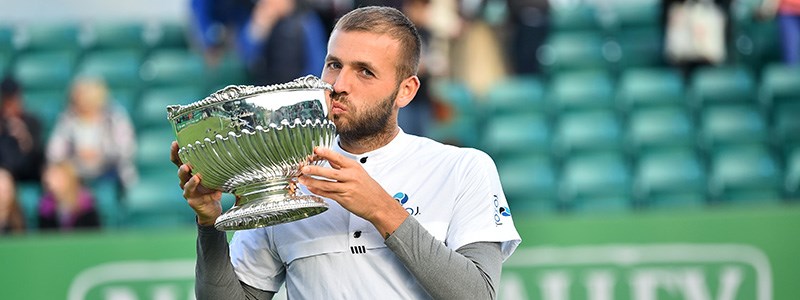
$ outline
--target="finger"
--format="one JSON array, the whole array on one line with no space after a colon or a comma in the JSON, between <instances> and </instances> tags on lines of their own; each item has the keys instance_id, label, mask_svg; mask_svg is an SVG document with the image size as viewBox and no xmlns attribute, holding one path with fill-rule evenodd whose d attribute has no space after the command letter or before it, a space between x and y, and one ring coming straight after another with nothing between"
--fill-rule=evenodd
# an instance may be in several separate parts
<instances>
[{"instance_id":1,"label":"finger","mask_svg":"<svg viewBox=\"0 0 800 300\"><path fill-rule=\"evenodd\" d=\"M298 178L299 182L308 188L308 190L314 194L325 197L329 198L334 199L333 195L337 194L338 190L337 182L333 182L324 180L320 180L307 176L302 176Z\"/></svg>"},{"instance_id":2,"label":"finger","mask_svg":"<svg viewBox=\"0 0 800 300\"><path fill-rule=\"evenodd\" d=\"M191 177L191 168L187 165L181 165L178 170L178 176L180 184L181 189L184 189L184 185L188 182Z\"/></svg>"},{"instance_id":3,"label":"finger","mask_svg":"<svg viewBox=\"0 0 800 300\"><path fill-rule=\"evenodd\" d=\"M343 176L342 172L336 169L329 168L311 165L302 168L301 171L303 175L310 176L318 176L338 181L345 181L344 174Z\"/></svg>"},{"instance_id":4,"label":"finger","mask_svg":"<svg viewBox=\"0 0 800 300\"><path fill-rule=\"evenodd\" d=\"M332 150L327 148L319 147L314 147L314 154L321 158L326 160L330 163L333 168L339 169L346 166L351 164L355 161L348 158L343 155Z\"/></svg>"},{"instance_id":5,"label":"finger","mask_svg":"<svg viewBox=\"0 0 800 300\"><path fill-rule=\"evenodd\" d=\"M196 176L193 176L185 183L183 197L187 199L188 200L196 196L196 192L197 188L199 185L200 180L199 176L195 175Z\"/></svg>"},{"instance_id":6,"label":"finger","mask_svg":"<svg viewBox=\"0 0 800 300\"><path fill-rule=\"evenodd\" d=\"M178 154L179 145L178 145L177 141L172 141L170 148L170 159L173 163L174 164L179 167L183 164Z\"/></svg>"}]
</instances>

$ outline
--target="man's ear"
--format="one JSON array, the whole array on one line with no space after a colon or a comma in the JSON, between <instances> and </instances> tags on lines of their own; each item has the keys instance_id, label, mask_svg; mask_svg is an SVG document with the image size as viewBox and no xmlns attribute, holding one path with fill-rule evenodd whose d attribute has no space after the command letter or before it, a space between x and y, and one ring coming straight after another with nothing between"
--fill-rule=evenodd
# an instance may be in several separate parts
<instances>
[{"instance_id":1,"label":"man's ear","mask_svg":"<svg viewBox=\"0 0 800 300\"><path fill-rule=\"evenodd\" d=\"M415 75L409 77L405 79L400 83L398 92L397 96L395 100L395 105L400 108L407 106L411 102L415 96L420 87L420 79Z\"/></svg>"}]
</instances>

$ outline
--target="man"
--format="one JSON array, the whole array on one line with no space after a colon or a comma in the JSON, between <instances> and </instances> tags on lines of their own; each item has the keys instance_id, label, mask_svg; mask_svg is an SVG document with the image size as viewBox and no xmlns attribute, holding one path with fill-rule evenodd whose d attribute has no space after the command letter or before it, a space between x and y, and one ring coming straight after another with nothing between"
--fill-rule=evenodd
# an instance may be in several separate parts
<instances>
[{"instance_id":1,"label":"man","mask_svg":"<svg viewBox=\"0 0 800 300\"><path fill-rule=\"evenodd\" d=\"M219 201L221 193L202 188L200 175L191 176L189 167L181 164L177 156L177 143L172 143L171 158L180 166L178 174L187 201L197 214L198 229L196 294L198 298L269 299L285 282L289 297L299 299L494 299L503 262L521 242L511 219L494 164L488 156L480 151L447 146L428 139L405 134L397 125L398 111L412 100L420 85L416 74L420 50L419 37L412 23L395 8L369 7L354 10L338 20L330 39L322 79L333 85L331 114L337 127L338 137L333 149L315 148L315 155L329 162L330 167L307 166L302 169L301 190L328 198L329 210L311 218L264 228L236 232L231 242L229 259L225 234L214 229L213 224L222 211ZM316 180L312 176L326 177L337 181Z\"/></svg>"},{"instance_id":2,"label":"man","mask_svg":"<svg viewBox=\"0 0 800 300\"><path fill-rule=\"evenodd\" d=\"M20 85L14 78L9 76L3 79L0 85L0 167L9 170L16 181L39 182L44 162L44 142L41 124L37 118L25 111L22 101L22 89Z\"/></svg>"}]
</instances>

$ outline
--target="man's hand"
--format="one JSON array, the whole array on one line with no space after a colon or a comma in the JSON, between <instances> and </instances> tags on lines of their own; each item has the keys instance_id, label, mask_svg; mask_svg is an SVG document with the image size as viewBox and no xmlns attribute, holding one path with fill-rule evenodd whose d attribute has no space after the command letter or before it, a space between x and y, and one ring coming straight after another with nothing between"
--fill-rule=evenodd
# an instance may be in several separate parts
<instances>
[{"instance_id":1,"label":"man's hand","mask_svg":"<svg viewBox=\"0 0 800 300\"><path fill-rule=\"evenodd\" d=\"M301 168L303 175L299 179L300 183L304 185L314 194L332 199L354 214L372 223L384 237L394 232L408 216L406 210L394 199L372 178L367 173L359 163L329 149L317 147L313 150L317 158L328 160L332 168L326 168L312 165ZM318 176L334 180L336 182L316 179L310 176Z\"/></svg>"},{"instance_id":2,"label":"man's hand","mask_svg":"<svg viewBox=\"0 0 800 300\"><path fill-rule=\"evenodd\" d=\"M178 167L178 177L180 181L180 187L184 191L183 196L187 202L197 215L199 224L203 226L210 226L215 224L216 220L222 213L221 200L222 191L209 189L201 185L201 176L198 174L191 176L191 168L188 164L183 164L178 155L178 144L174 140L171 145L170 158L173 163Z\"/></svg>"}]
</instances>

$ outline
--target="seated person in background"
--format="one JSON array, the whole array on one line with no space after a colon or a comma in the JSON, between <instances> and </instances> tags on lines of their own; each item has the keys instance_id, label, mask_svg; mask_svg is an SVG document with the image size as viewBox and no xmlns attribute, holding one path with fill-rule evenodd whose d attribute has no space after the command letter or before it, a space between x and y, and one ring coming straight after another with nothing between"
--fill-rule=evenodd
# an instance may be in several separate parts
<instances>
[{"instance_id":1,"label":"seated person in background","mask_svg":"<svg viewBox=\"0 0 800 300\"><path fill-rule=\"evenodd\" d=\"M69 230L77 228L98 228L100 225L98 212L95 207L95 200L90 190L83 186L72 165L67 160L49 165L45 170L42 179L46 194L40 199L38 217L40 229L54 229Z\"/></svg>"},{"instance_id":2,"label":"seated person in background","mask_svg":"<svg viewBox=\"0 0 800 300\"><path fill-rule=\"evenodd\" d=\"M190 5L191 37L197 42L209 66L216 67L222 56L229 48L233 48L244 63L254 84L261 85L283 83L308 74L319 75L319 69L324 63L327 33L320 18L305 0L275 0L253 1L229 0L191 0Z\"/></svg>"},{"instance_id":3,"label":"seated person in background","mask_svg":"<svg viewBox=\"0 0 800 300\"><path fill-rule=\"evenodd\" d=\"M19 83L12 77L5 77L0 85L0 167L8 170L16 181L38 182L41 176L41 170L44 164L44 142L41 123L35 116L27 112L23 107L22 94L22 89Z\"/></svg>"},{"instance_id":4,"label":"seated person in background","mask_svg":"<svg viewBox=\"0 0 800 300\"><path fill-rule=\"evenodd\" d=\"M79 78L72 84L69 107L60 117L55 126L47 147L46 157L49 162L69 161L74 164L79 177L85 184L92 185L99 180L111 180L119 184L124 183L126 188L137 180L137 172L134 159L136 144L134 129L129 117L123 108L110 104L106 86L102 80L90 78Z\"/></svg>"},{"instance_id":5,"label":"seated person in background","mask_svg":"<svg viewBox=\"0 0 800 300\"><path fill-rule=\"evenodd\" d=\"M11 174L11 173L4 169L0 169L0 235L3 235L11 233L22 233L25 229L25 222L24 217L17 201L15 183Z\"/></svg>"}]
</instances>

